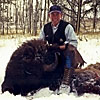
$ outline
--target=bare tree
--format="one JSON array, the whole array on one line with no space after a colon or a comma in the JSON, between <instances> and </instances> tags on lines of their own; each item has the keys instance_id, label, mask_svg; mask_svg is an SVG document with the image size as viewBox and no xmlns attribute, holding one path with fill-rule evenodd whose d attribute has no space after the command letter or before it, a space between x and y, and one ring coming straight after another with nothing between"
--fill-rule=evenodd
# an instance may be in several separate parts
<instances>
[{"instance_id":1,"label":"bare tree","mask_svg":"<svg viewBox=\"0 0 100 100\"><path fill-rule=\"evenodd\" d=\"M36 2L34 14L34 19L33 23L34 21L33 26L33 34L36 35L37 35L37 26L38 18L39 14L38 16L39 8L38 10L39 4L38 6L39 2L40 1L36 0Z\"/></svg>"},{"instance_id":2,"label":"bare tree","mask_svg":"<svg viewBox=\"0 0 100 100\"><path fill-rule=\"evenodd\" d=\"M26 13L25 20L25 24L27 28L28 31L28 1L26 0L26 4L25 2L26 8Z\"/></svg>"},{"instance_id":3,"label":"bare tree","mask_svg":"<svg viewBox=\"0 0 100 100\"><path fill-rule=\"evenodd\" d=\"M42 27L42 17L43 7L42 9L43 0L40 0L40 17L39 15L40 19L40 30Z\"/></svg>"},{"instance_id":4,"label":"bare tree","mask_svg":"<svg viewBox=\"0 0 100 100\"><path fill-rule=\"evenodd\" d=\"M47 23L49 20L48 12L49 10L50 4L50 0L48 0L47 5L48 3L47 12Z\"/></svg>"},{"instance_id":5,"label":"bare tree","mask_svg":"<svg viewBox=\"0 0 100 100\"><path fill-rule=\"evenodd\" d=\"M4 1L3 3L3 13L2 11L3 17L3 21L2 19L3 25L3 30L2 34L4 35L4 29L5 31L4 27L5 29L4 24Z\"/></svg>"},{"instance_id":6,"label":"bare tree","mask_svg":"<svg viewBox=\"0 0 100 100\"><path fill-rule=\"evenodd\" d=\"M25 0L23 0L23 15L22 13L23 19L23 34L25 34Z\"/></svg>"},{"instance_id":7,"label":"bare tree","mask_svg":"<svg viewBox=\"0 0 100 100\"><path fill-rule=\"evenodd\" d=\"M18 32L18 9L17 4L17 0L15 0L15 11L16 9L15 13L16 12L15 17L15 21L16 31L16 35Z\"/></svg>"},{"instance_id":8,"label":"bare tree","mask_svg":"<svg viewBox=\"0 0 100 100\"><path fill-rule=\"evenodd\" d=\"M93 0L93 4L94 12L93 24L93 28L95 31L96 27L96 25L95 21L96 23L97 11L97 0Z\"/></svg>"},{"instance_id":9,"label":"bare tree","mask_svg":"<svg viewBox=\"0 0 100 100\"><path fill-rule=\"evenodd\" d=\"M82 4L82 0L78 0L78 8L77 21L77 31L78 35L80 31L80 26L81 14L81 10Z\"/></svg>"},{"instance_id":10,"label":"bare tree","mask_svg":"<svg viewBox=\"0 0 100 100\"><path fill-rule=\"evenodd\" d=\"M45 0L44 11L43 22L43 26L45 24L46 18L46 0Z\"/></svg>"},{"instance_id":11,"label":"bare tree","mask_svg":"<svg viewBox=\"0 0 100 100\"><path fill-rule=\"evenodd\" d=\"M7 12L7 35L8 33L8 20L9 22L8 13L8 5L6 6Z\"/></svg>"},{"instance_id":12,"label":"bare tree","mask_svg":"<svg viewBox=\"0 0 100 100\"><path fill-rule=\"evenodd\" d=\"M31 33L32 30L32 21L33 9L33 0L29 0L29 31L31 35L32 31Z\"/></svg>"}]
</instances>

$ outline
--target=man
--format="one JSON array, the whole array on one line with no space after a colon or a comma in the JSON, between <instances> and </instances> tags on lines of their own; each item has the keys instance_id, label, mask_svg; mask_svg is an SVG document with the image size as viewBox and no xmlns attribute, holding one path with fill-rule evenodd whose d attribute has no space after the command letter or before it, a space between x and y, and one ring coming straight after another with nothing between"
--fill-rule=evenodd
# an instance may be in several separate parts
<instances>
[{"instance_id":1,"label":"man","mask_svg":"<svg viewBox=\"0 0 100 100\"><path fill-rule=\"evenodd\" d=\"M44 26L41 31L40 35L40 39L42 39L48 41L48 43L54 45L52 44L57 44L59 45L59 49L63 50L67 49L68 45L69 44L74 45L72 46L77 47L77 42L78 44L77 40L76 35L73 28L69 23L62 20L62 11L60 7L61 6L55 5L54 5L50 7L49 13L48 15L51 21L51 22L48 23L44 25ZM61 87L65 86L64 87L68 85L69 87L70 83L71 73L72 73L71 69L73 69L72 62L73 56L75 56L69 53L66 57L66 63L64 72L63 83L61 84L65 84Z\"/></svg>"}]
</instances>

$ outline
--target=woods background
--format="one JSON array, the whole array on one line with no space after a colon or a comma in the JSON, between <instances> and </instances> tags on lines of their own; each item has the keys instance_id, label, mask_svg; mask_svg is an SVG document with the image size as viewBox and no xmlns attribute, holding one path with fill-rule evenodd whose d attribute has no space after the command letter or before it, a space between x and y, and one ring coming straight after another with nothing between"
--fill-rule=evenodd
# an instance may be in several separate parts
<instances>
[{"instance_id":1,"label":"woods background","mask_svg":"<svg viewBox=\"0 0 100 100\"><path fill-rule=\"evenodd\" d=\"M63 19L71 23L75 28L76 33L78 34L83 33L96 32L100 33L100 0L0 0L0 33L1 35L10 34L21 34L19 33L28 34L37 35L42 26L46 23L49 22L48 13L49 7L52 5L56 4L61 6L63 10Z\"/></svg>"}]
</instances>

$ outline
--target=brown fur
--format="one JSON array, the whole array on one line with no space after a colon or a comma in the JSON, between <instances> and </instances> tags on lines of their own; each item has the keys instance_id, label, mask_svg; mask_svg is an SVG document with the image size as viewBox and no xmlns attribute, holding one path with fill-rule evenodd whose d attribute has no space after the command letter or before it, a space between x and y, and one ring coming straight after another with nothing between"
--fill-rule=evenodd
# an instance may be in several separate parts
<instances>
[{"instance_id":1,"label":"brown fur","mask_svg":"<svg viewBox=\"0 0 100 100\"><path fill-rule=\"evenodd\" d=\"M86 67L87 68L81 69L75 69L75 72L78 73L86 72L87 71L92 73L96 75L98 76L96 77L100 77L100 63L95 63L97 64L91 64Z\"/></svg>"},{"instance_id":2,"label":"brown fur","mask_svg":"<svg viewBox=\"0 0 100 100\"><path fill-rule=\"evenodd\" d=\"M74 57L73 55L73 65L75 68L79 68L83 66L81 65L84 65L85 61L83 59L81 55L78 51L77 48L70 44L69 44L67 49L64 51L64 55L67 55L68 52L73 53Z\"/></svg>"}]
</instances>

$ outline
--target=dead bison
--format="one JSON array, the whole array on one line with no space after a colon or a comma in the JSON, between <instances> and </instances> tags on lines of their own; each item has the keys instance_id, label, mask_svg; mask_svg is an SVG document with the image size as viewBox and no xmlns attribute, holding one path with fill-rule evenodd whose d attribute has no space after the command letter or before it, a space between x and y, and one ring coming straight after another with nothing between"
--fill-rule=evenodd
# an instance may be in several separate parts
<instances>
[{"instance_id":1,"label":"dead bison","mask_svg":"<svg viewBox=\"0 0 100 100\"><path fill-rule=\"evenodd\" d=\"M56 50L51 49L47 46L46 42L41 40L32 40L22 44L22 46L21 46L13 53L9 62L6 69L6 73L3 84L2 85L2 92L9 91L9 92L14 94L15 95L21 94L23 96L28 95L26 94L32 91L36 92L35 91L45 87L49 87L52 90L54 90L59 87L60 81L61 78L63 74L64 58L63 54L61 54L59 50L54 51Z\"/></svg>"},{"instance_id":2,"label":"dead bison","mask_svg":"<svg viewBox=\"0 0 100 100\"><path fill-rule=\"evenodd\" d=\"M76 90L77 94L79 95L83 95L85 93L90 93L99 94L100 96L100 63L95 63L97 64L92 64L88 66L84 69L77 69L75 72L75 74L73 78L73 84L72 87L73 85L72 89Z\"/></svg>"},{"instance_id":3,"label":"dead bison","mask_svg":"<svg viewBox=\"0 0 100 100\"><path fill-rule=\"evenodd\" d=\"M9 61L6 69L6 73L5 76L4 81L2 84L2 92L9 91L9 92L14 94L15 95L21 94L22 96L26 96L29 92L33 91L35 92L40 89L45 87L49 87L49 89L54 91L59 88L60 85L63 77L64 68L65 60L64 55L68 54L67 53L66 50L64 51L63 52L58 49L54 49L48 46L45 41L39 40L30 40L30 41L23 43L12 55L10 61ZM67 50L71 52L75 52L74 53L75 56L73 60L74 64L74 67L76 67L80 66L84 64L84 61L77 50L73 46L69 45Z\"/></svg>"}]
</instances>

